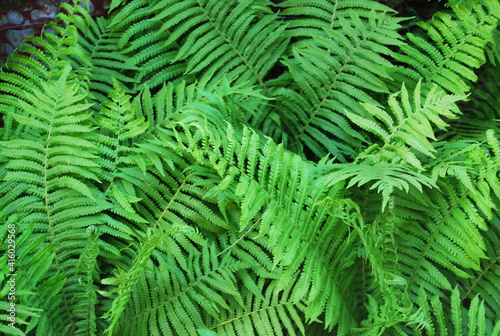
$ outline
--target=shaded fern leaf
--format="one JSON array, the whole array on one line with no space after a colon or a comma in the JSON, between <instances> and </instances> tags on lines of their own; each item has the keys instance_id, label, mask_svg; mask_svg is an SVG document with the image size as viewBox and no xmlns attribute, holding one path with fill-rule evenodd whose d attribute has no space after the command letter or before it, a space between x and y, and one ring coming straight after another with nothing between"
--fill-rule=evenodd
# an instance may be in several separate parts
<instances>
[{"instance_id":1,"label":"shaded fern leaf","mask_svg":"<svg viewBox=\"0 0 500 336\"><path fill-rule=\"evenodd\" d=\"M159 33L162 23L151 19L161 11L152 9L159 1L150 1L140 0L138 1L132 1L121 7L111 15L110 26L112 30L121 32L120 37L116 45L117 49L123 54L129 57L127 64L140 70L136 72L134 79L137 83L146 84L152 88L158 87L162 85L166 82L174 81L180 78L187 68L185 62L173 62L178 48L177 43L167 44L165 42L169 35L169 32ZM142 86L136 86L134 90L140 90ZM188 76L183 76L183 80L188 80Z\"/></svg>"},{"instance_id":2,"label":"shaded fern leaf","mask_svg":"<svg viewBox=\"0 0 500 336\"><path fill-rule=\"evenodd\" d=\"M354 11L364 20L372 19L375 13L381 17L388 12L394 12L394 10L378 2L364 0L360 1L345 0L341 1L337 0L310 1L298 0L286 0L279 4L279 8L285 8L279 13L285 17L292 18L286 32L291 36L305 38L307 43L313 42L306 39L318 36L326 36L325 31L342 28L342 19L349 19Z\"/></svg>"},{"instance_id":3,"label":"shaded fern leaf","mask_svg":"<svg viewBox=\"0 0 500 336\"><path fill-rule=\"evenodd\" d=\"M500 124L497 122L490 122L495 119L500 115L499 102L500 97L497 93L499 89L500 77L496 68L490 64L486 64L477 72L479 79L472 89L468 100L461 103L460 107L463 114L460 118L451 122L452 126L449 131L446 139L453 138L467 138L480 142L485 141L486 130L493 129L498 134L500 134Z\"/></svg>"},{"instance_id":4,"label":"shaded fern leaf","mask_svg":"<svg viewBox=\"0 0 500 336\"><path fill-rule=\"evenodd\" d=\"M477 77L473 70L480 67L485 61L484 48L491 38L493 31L497 26L500 15L500 6L497 1L474 1L471 9L459 4L452 3L453 14L442 12L437 13L432 20L420 24L431 39L408 32L407 37L410 43L401 46L401 53L393 55L396 60L405 64L396 68L393 75L399 85L404 82L410 87L416 84L419 79L424 78L423 92L429 89L435 84L453 94L462 95L468 92L472 82L477 82Z\"/></svg>"},{"instance_id":5,"label":"shaded fern leaf","mask_svg":"<svg viewBox=\"0 0 500 336\"><path fill-rule=\"evenodd\" d=\"M93 132L93 128L89 122L88 104L84 104L85 97L77 85L68 82L70 71L69 66L57 81L50 81L42 85L43 91L36 90L26 95L27 102L21 102L24 109L12 116L27 129L20 137L1 142L0 156L10 160L4 164L6 172L2 180L24 186L22 192L12 205L24 214L19 226L34 225L34 238L40 250L50 251L50 259L56 267L40 273L47 286L53 286L51 295L45 291L37 291L37 295L31 299L35 306L44 307L45 311L39 321L38 330L45 330L46 334L56 334L62 331L73 333L77 327L77 316L73 315L72 297L76 294L68 290L75 280L73 270L76 258L86 245L86 228L90 225L99 225L104 223L100 213L110 207L92 185L99 180L97 176L100 168L96 161L96 146L80 136ZM41 267L39 262L25 268L29 272L35 272L31 267Z\"/></svg>"},{"instance_id":6,"label":"shaded fern leaf","mask_svg":"<svg viewBox=\"0 0 500 336\"><path fill-rule=\"evenodd\" d=\"M138 69L130 65L126 56L121 53L117 52L117 45L121 32L112 30L109 26L109 21L100 16L95 21L87 11L80 11L78 15L71 16L64 20L67 25L74 25L79 33L78 45L84 54L84 58L79 55L70 55L69 58L74 69L87 75L91 101L97 103L106 101L108 93L114 88L113 82L113 78L115 78L125 85L130 85L134 81L130 74L136 73Z\"/></svg>"},{"instance_id":7,"label":"shaded fern leaf","mask_svg":"<svg viewBox=\"0 0 500 336\"><path fill-rule=\"evenodd\" d=\"M419 296L421 301L420 306L424 307L427 319L427 323L424 324L422 329L426 334L431 336L438 335L475 335L479 336L496 335L500 329L500 322L498 321L492 326L485 317L485 311L484 302L476 295L470 302L470 306L465 309L461 303L461 297L459 289L456 286L451 293L451 305L447 302L443 306L443 299L438 296L431 296L430 299L424 295Z\"/></svg>"},{"instance_id":8,"label":"shaded fern leaf","mask_svg":"<svg viewBox=\"0 0 500 336\"><path fill-rule=\"evenodd\" d=\"M305 147L319 158L330 153L342 161L355 156L364 137L349 120L346 115L346 111L361 115L367 115L360 103L376 104L368 92L389 92L383 80L389 78L387 70L393 65L383 57L391 53L388 46L397 43L399 37L394 31L398 26L398 20L387 16L380 17L373 14L370 21L363 21L358 14L352 13L349 18L338 18L342 28L325 30L326 36L314 36L317 45L309 44L301 48L297 47L293 49L293 58L286 59L284 63L288 68L294 81L289 87L276 89L272 96L277 99L276 107L290 140L290 148L294 151Z\"/></svg>"},{"instance_id":9,"label":"shaded fern leaf","mask_svg":"<svg viewBox=\"0 0 500 336\"><path fill-rule=\"evenodd\" d=\"M253 1L239 1L191 0L180 2L169 0L161 0L151 10L157 12L153 20L162 22L160 32L169 32L168 37L164 44L168 45L175 42L180 46L173 62L186 59L187 64L186 73L191 74L203 74L199 78L207 77L216 83L225 75L232 79L237 78L235 83L258 84L264 86L265 77L284 51L288 42L283 36L285 26L276 22L277 15L266 15L260 18L255 13L251 6Z\"/></svg>"}]
</instances>

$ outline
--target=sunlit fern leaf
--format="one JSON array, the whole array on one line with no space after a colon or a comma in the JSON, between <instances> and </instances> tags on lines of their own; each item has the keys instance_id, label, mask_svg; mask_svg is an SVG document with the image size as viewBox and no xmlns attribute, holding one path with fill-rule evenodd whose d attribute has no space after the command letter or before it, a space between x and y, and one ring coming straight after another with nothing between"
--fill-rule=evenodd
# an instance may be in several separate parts
<instances>
[{"instance_id":1,"label":"sunlit fern leaf","mask_svg":"<svg viewBox=\"0 0 500 336\"><path fill-rule=\"evenodd\" d=\"M444 118L454 117L458 110L455 104L461 97L446 94L442 91L437 91L436 87L421 98L420 81L416 87L411 98L403 83L400 100L397 94L391 95L388 101L390 109L386 111L379 107L367 103L362 106L370 113L371 118L361 116L347 111L347 116L352 122L381 140L381 144L374 144L361 153L354 163L332 166L333 171L329 176L332 184L345 180L349 181L347 188L356 185L361 186L370 182L370 189L375 189L383 195L382 210L386 207L395 188L409 192L411 186L422 192L423 187L436 187L435 182L421 172L425 169L422 162L417 156L421 154L433 157L436 150L430 140L435 139L435 128L444 129L447 125Z\"/></svg>"},{"instance_id":2,"label":"sunlit fern leaf","mask_svg":"<svg viewBox=\"0 0 500 336\"><path fill-rule=\"evenodd\" d=\"M18 244L19 329L29 334L52 335L94 334L181 335L365 335L500 334L500 323L496 324L498 307L498 247L500 204L497 69L490 64L476 72L486 59L497 60L490 47L497 37L498 0L467 0L443 10L421 28L409 27L413 35L399 36L401 19L378 1L290 0L277 4L267 0L115 0L109 18L94 19L80 6L61 5L64 13L44 29L44 37L34 37L9 59L0 76L0 139L0 208L19 228ZM480 77L476 89L469 88Z\"/></svg>"},{"instance_id":3,"label":"sunlit fern leaf","mask_svg":"<svg viewBox=\"0 0 500 336\"><path fill-rule=\"evenodd\" d=\"M110 189L115 175L121 166L131 162L130 156L138 151L133 144L133 140L137 138L147 130L149 126L149 122L142 116L138 115L130 102L131 98L121 86L117 80L113 78L113 90L108 91L109 101L105 101L101 103L102 108L95 117L95 122L100 130L100 135L93 135L92 141L100 145L100 149L102 161L99 163L108 171L101 176L109 183L103 187Z\"/></svg>"},{"instance_id":4,"label":"sunlit fern leaf","mask_svg":"<svg viewBox=\"0 0 500 336\"><path fill-rule=\"evenodd\" d=\"M155 138L158 134L166 131L165 125L171 125L187 117L199 120L204 119L218 125L222 125L229 121L237 125L246 123L248 118L247 111L253 108L246 106L250 103L267 101L268 99L252 88L231 87L226 79L214 86L208 86L206 82L199 82L188 85L184 80L174 84L170 82L153 96L147 86L139 96L134 99L132 107L136 109L138 115L142 115L149 124L148 130L143 135L141 140L136 143L143 149L152 148L132 157L144 171L144 155L163 174L168 169L164 164L171 167L167 154L160 158L158 151L162 151Z\"/></svg>"},{"instance_id":5,"label":"sunlit fern leaf","mask_svg":"<svg viewBox=\"0 0 500 336\"><path fill-rule=\"evenodd\" d=\"M92 170L97 171L98 166L94 161L95 157L95 145L83 139L79 139L76 135L93 132L93 127L87 122L91 115L85 111L91 106L82 102L85 96L79 93L79 87L66 82L70 69L68 67L62 77L51 85L43 84L43 91L35 91L26 95L28 103L21 102L23 110L14 112L13 117L20 123L46 137L44 142L36 142L31 139L14 139L2 143L4 147L3 155L15 159L7 165L7 170L16 170L15 174L7 173L6 180L14 180L23 182L23 176L35 186L43 187L42 181L51 182L51 189L59 185L70 188L92 199L94 198L90 189L80 179L100 181ZM78 150L67 145L69 142L86 150ZM36 180L37 173L48 174L44 177L40 175L40 181ZM81 168L88 167L88 171ZM47 167L51 169L46 172Z\"/></svg>"},{"instance_id":6,"label":"sunlit fern leaf","mask_svg":"<svg viewBox=\"0 0 500 336\"><path fill-rule=\"evenodd\" d=\"M190 89L185 91L182 84L175 98L171 96L172 100L168 99L168 106L164 106L162 102L165 94L172 94L172 86L162 89L158 98L161 102L156 105L156 111L147 111L154 127L147 131L147 136L137 142L137 149L131 159L126 161L127 165L115 172L117 179L132 186L134 190L128 193L141 200L132 206L135 212L150 223L162 227L178 223L191 224L213 232L218 232L222 229L230 228L219 212L211 207L203 197L206 187L197 181L201 177L197 171L189 166L194 163L191 158L180 155L176 151L166 147L157 137L161 137L166 131L161 126L176 122L175 116L183 115L185 109L189 110L190 102L193 98L190 93L196 92ZM207 116L207 112L214 108L207 104L192 102L195 106ZM144 161L145 166L134 164ZM159 117L166 120L154 120ZM143 157L149 158L145 162ZM136 166L131 168L130 164Z\"/></svg>"},{"instance_id":7,"label":"sunlit fern leaf","mask_svg":"<svg viewBox=\"0 0 500 336\"><path fill-rule=\"evenodd\" d=\"M366 112L359 103L376 104L368 92L389 92L383 80L389 78L387 70L393 65L383 57L391 52L388 46L397 43L398 36L394 34L394 29L397 25L397 20L388 16L383 18L372 16L370 21L362 21L358 14L351 13L350 18L338 18L342 28L325 30L326 36L314 36L317 45L309 45L293 49L293 58L287 59L284 63L288 68L295 82L290 87L277 89L274 93L274 97L277 101L276 108L290 138L290 148L294 150L303 146L307 148L318 157L322 157L328 153L332 154L342 161L354 156L360 145L365 138L346 116L347 111L363 116Z\"/></svg>"},{"instance_id":8,"label":"sunlit fern leaf","mask_svg":"<svg viewBox=\"0 0 500 336\"><path fill-rule=\"evenodd\" d=\"M466 97L462 96L448 95L435 87L422 96L420 82L418 82L411 96L403 83L400 93L393 94L388 98L389 112L377 106L364 103L363 107L369 112L371 119L347 112L347 116L360 127L373 134L382 141L380 150L368 155L377 155L373 159L373 164L382 160L391 161L391 151L393 159L397 161L399 155L405 161L421 171L422 165L415 155L421 154L432 157L435 150L430 140L435 140L436 129L445 130L448 125L446 119L455 118L459 111L455 103ZM364 161L366 155L362 154Z\"/></svg>"},{"instance_id":9,"label":"sunlit fern leaf","mask_svg":"<svg viewBox=\"0 0 500 336\"><path fill-rule=\"evenodd\" d=\"M474 2L471 10L462 5L452 4L453 14L442 12L437 13L432 20L419 24L429 36L430 40L426 37L408 33L407 37L410 43L401 46L401 53L395 54L395 59L405 64L396 68L394 73L395 83L405 82L409 88L415 85L420 78L424 79L423 91L429 90L434 84L451 93L462 95L468 92L471 83L477 81L477 77L473 70L480 67L485 61L484 48L491 38L493 31L497 26L500 15L500 5L495 1Z\"/></svg>"},{"instance_id":10,"label":"sunlit fern leaf","mask_svg":"<svg viewBox=\"0 0 500 336\"><path fill-rule=\"evenodd\" d=\"M331 167L331 171L328 175L329 183L334 184L344 180L349 180L347 187L351 187L355 185L360 186L369 183L370 189L375 189L383 195L382 210L386 208L391 196L395 189L403 190L408 193L414 189L422 192L424 187L434 188L436 185L434 181L425 175L417 171L411 166L407 164L383 162L379 162L374 164L368 163L363 163L341 164Z\"/></svg>"},{"instance_id":11,"label":"sunlit fern leaf","mask_svg":"<svg viewBox=\"0 0 500 336\"><path fill-rule=\"evenodd\" d=\"M429 162L429 166L432 167L434 180L439 176L453 176L459 180L463 186L467 188L470 193L470 197L475 203L482 216L489 220L495 216L495 211L491 211L498 206L500 195L500 181L497 174L500 170L500 160L498 159L500 151L500 143L497 138L494 131L490 129L485 132L484 138L486 138L486 142L469 142L457 140L440 143L435 147L439 149L439 156L433 161ZM487 229L488 225L485 221L476 223L483 229ZM471 220L476 216L470 216ZM483 168L478 170L478 166Z\"/></svg>"},{"instance_id":12,"label":"sunlit fern leaf","mask_svg":"<svg viewBox=\"0 0 500 336\"><path fill-rule=\"evenodd\" d=\"M257 134L246 128L240 133L228 125L228 130L216 133L203 131L204 124L183 125L183 137L179 134L176 141L161 139L166 143L172 142L174 147L189 152L199 164L210 167L221 176L222 180L215 185L211 194L224 193L227 189L231 190L231 198L240 209L239 226L243 229L258 218L260 234L269 235L269 244L275 263L284 265L286 270L280 278L277 288L284 289L293 286L293 299L306 301L310 309L306 311L306 318L313 320L326 313L326 328L332 328L341 322L343 332L347 333L352 323L352 317L349 309L342 309L349 303L349 294L339 291L335 277L317 266L318 260L330 269L334 268L343 269L351 264L344 259L339 259L335 249L352 242L340 237L345 237L347 227L336 227L336 219L328 216L328 210L321 202L330 195L325 184L312 185L310 180L313 176L310 166L298 157L286 151L281 145L277 145L270 140L263 143ZM334 244L323 242L329 235L330 230L335 230L339 238ZM317 286L318 279L323 279L323 286ZM310 253L299 252L308 250Z\"/></svg>"}]
</instances>

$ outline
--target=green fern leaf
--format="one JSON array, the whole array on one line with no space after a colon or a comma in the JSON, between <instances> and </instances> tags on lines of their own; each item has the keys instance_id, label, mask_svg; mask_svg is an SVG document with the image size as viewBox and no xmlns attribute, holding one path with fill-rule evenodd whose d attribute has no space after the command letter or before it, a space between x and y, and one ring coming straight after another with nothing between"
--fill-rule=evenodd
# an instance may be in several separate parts
<instances>
[{"instance_id":1,"label":"green fern leaf","mask_svg":"<svg viewBox=\"0 0 500 336\"><path fill-rule=\"evenodd\" d=\"M383 92L388 91L383 79L389 77L387 70L393 65L382 56L390 53L388 46L393 44L400 38L394 33L398 20L390 17L378 18L372 13L372 20L368 22L362 20L359 15L354 13L347 18L338 18L342 27L335 30L329 29L325 31L326 36L315 36L316 45L309 44L304 47L294 47L293 57L284 61L294 80L293 86L275 90L274 97L278 100L277 109L291 139L290 145L292 149L302 145L309 148L318 158L330 153L342 161L354 156L356 151L364 137L349 120L346 114L350 112L362 116L367 115L360 103L376 104L368 91Z\"/></svg>"}]
</instances>

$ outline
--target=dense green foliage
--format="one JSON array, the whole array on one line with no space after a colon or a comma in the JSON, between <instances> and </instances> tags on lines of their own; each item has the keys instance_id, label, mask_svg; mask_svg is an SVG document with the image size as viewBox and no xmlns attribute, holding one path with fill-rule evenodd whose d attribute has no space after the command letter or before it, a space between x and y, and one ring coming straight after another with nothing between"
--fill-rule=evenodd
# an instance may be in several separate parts
<instances>
[{"instance_id":1,"label":"dense green foliage","mask_svg":"<svg viewBox=\"0 0 500 336\"><path fill-rule=\"evenodd\" d=\"M29 38L6 63L0 74L0 139L0 210L2 251L8 251L9 228L15 227L15 300L7 299L11 280L8 253L1 253L1 333L15 335L263 335L500 335L500 216L500 140L499 0L473 0L444 3L429 21L417 18L411 24L382 2L367 0L289 0L273 3L266 0L113 0L108 18L92 18L84 7L65 5L54 23L46 25L43 36ZM16 302L16 327L9 326L9 303Z\"/></svg>"}]
</instances>

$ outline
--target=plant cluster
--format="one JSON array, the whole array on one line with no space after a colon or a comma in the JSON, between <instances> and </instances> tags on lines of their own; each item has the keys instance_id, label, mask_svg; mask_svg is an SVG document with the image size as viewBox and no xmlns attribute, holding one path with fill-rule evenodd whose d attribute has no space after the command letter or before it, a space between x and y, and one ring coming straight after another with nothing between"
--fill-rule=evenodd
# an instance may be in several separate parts
<instances>
[{"instance_id":1,"label":"plant cluster","mask_svg":"<svg viewBox=\"0 0 500 336\"><path fill-rule=\"evenodd\" d=\"M275 4L267 0L113 0L108 18L92 18L83 4L64 5L55 22L46 25L42 36L28 38L0 71L0 209L2 252L15 227L15 263L3 252L0 258L2 333L13 335L316 335L499 335L500 245L500 162L499 119L500 5L498 0L451 1L429 19L402 30L405 19L385 4L370 0L287 0ZM15 299L8 299L11 284L10 267L15 268ZM12 302L17 309L13 327L7 311Z\"/></svg>"}]
</instances>

